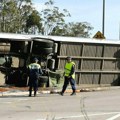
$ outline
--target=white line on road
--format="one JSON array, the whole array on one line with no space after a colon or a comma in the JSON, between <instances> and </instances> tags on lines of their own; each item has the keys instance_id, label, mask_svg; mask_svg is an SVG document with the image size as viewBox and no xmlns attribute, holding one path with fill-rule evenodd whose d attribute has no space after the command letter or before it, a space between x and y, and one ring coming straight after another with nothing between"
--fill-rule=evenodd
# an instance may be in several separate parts
<instances>
[{"instance_id":1,"label":"white line on road","mask_svg":"<svg viewBox=\"0 0 120 120\"><path fill-rule=\"evenodd\" d=\"M39 120L47 120L45 119L36 119Z\"/></svg>"},{"instance_id":2,"label":"white line on road","mask_svg":"<svg viewBox=\"0 0 120 120\"><path fill-rule=\"evenodd\" d=\"M39 120L47 120L45 119L36 119Z\"/></svg>"},{"instance_id":3,"label":"white line on road","mask_svg":"<svg viewBox=\"0 0 120 120\"><path fill-rule=\"evenodd\" d=\"M26 99L22 98L24 99L19 99L16 101L25 101L26 100L27 101L29 99Z\"/></svg>"},{"instance_id":4,"label":"white line on road","mask_svg":"<svg viewBox=\"0 0 120 120\"><path fill-rule=\"evenodd\" d=\"M72 116L60 117L55 118L55 120L66 119L67 119L70 118L68 119L77 118L85 117L82 115L78 115L80 116ZM117 114L120 115L120 113L120 112L112 112L108 113L104 113L92 114L88 114L89 117L92 116L107 115L112 114ZM113 119L106 119L109 120L115 120ZM117 117L118 117L118 116L117 115ZM118 114L118 113L119 113L119 114Z\"/></svg>"},{"instance_id":5,"label":"white line on road","mask_svg":"<svg viewBox=\"0 0 120 120\"><path fill-rule=\"evenodd\" d=\"M120 114L118 114L110 118L106 119L107 120L114 120L119 117L120 117Z\"/></svg>"},{"instance_id":6,"label":"white line on road","mask_svg":"<svg viewBox=\"0 0 120 120\"><path fill-rule=\"evenodd\" d=\"M13 102L2 102L6 104L11 104Z\"/></svg>"}]
</instances>

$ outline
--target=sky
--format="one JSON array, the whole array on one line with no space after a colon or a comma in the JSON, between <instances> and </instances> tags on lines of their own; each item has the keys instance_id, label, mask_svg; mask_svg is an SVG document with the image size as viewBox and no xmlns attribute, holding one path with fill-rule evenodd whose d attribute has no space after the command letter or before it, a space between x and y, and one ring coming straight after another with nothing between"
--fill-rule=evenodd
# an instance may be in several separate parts
<instances>
[{"instance_id":1,"label":"sky","mask_svg":"<svg viewBox=\"0 0 120 120\"><path fill-rule=\"evenodd\" d=\"M91 37L93 37L98 31L102 32L103 16L103 0L54 0L54 6L59 7L60 10L67 9L71 15L71 17L67 18L65 18L66 22L86 22L90 23L93 28L95 28L91 31ZM105 19L104 26L104 36L107 38L105 39L114 40L120 40L120 0L105 0L105 14L104 21ZM32 0L32 4L33 3L35 8L39 11L41 11L44 7L44 3L48 1L49 0Z\"/></svg>"}]
</instances>

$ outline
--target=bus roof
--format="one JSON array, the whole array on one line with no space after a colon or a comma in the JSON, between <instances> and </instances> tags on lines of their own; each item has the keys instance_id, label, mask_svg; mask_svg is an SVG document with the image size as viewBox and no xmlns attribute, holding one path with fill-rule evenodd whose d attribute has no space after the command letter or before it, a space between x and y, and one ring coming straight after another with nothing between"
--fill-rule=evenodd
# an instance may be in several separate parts
<instances>
[{"instance_id":1,"label":"bus roof","mask_svg":"<svg viewBox=\"0 0 120 120\"><path fill-rule=\"evenodd\" d=\"M52 40L56 42L72 42L87 43L91 43L106 44L118 44L118 45L120 44L120 40L115 40L101 39L87 38L74 37L60 36L51 36L37 35L23 34L8 33L0 33L0 39L3 39L13 41L32 41L32 40L37 38L38 40L38 38L41 39L45 39Z\"/></svg>"},{"instance_id":2,"label":"bus roof","mask_svg":"<svg viewBox=\"0 0 120 120\"><path fill-rule=\"evenodd\" d=\"M120 44L120 41L118 40L113 40L101 39L87 38L73 37L68 37L54 36L49 36L49 39L53 39L54 41L65 42L75 42L88 43L94 43L107 44Z\"/></svg>"},{"instance_id":3,"label":"bus roof","mask_svg":"<svg viewBox=\"0 0 120 120\"><path fill-rule=\"evenodd\" d=\"M30 40L29 36L24 35L20 34L18 34L12 33L14 34L10 33L0 33L0 40L4 40L15 41L31 41L31 38Z\"/></svg>"}]
</instances>

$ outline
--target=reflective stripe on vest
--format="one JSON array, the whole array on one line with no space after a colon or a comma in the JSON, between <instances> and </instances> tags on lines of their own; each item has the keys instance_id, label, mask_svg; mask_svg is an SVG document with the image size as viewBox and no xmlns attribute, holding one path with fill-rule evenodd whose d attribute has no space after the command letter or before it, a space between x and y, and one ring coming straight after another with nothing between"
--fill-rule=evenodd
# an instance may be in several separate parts
<instances>
[{"instance_id":1,"label":"reflective stripe on vest","mask_svg":"<svg viewBox=\"0 0 120 120\"><path fill-rule=\"evenodd\" d=\"M38 64L36 63L32 63L28 66L30 70L31 69L40 69L42 67Z\"/></svg>"},{"instance_id":2,"label":"reflective stripe on vest","mask_svg":"<svg viewBox=\"0 0 120 120\"><path fill-rule=\"evenodd\" d=\"M69 62L71 63L66 63L65 66L65 76L69 76L69 75L71 72L72 66L76 64L73 62ZM73 73L72 78L76 79L75 78L75 73Z\"/></svg>"}]
</instances>

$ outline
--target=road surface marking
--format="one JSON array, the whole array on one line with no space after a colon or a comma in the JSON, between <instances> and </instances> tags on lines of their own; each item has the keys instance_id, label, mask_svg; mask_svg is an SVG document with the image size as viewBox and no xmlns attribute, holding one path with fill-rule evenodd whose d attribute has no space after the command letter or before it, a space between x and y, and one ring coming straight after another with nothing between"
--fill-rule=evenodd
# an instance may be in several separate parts
<instances>
[{"instance_id":1,"label":"road surface marking","mask_svg":"<svg viewBox=\"0 0 120 120\"><path fill-rule=\"evenodd\" d=\"M111 112L109 113L104 113L92 114L88 114L88 117L93 116L105 115L114 114L118 114L116 117L119 117L120 115L120 112ZM85 116L82 115L78 115L80 116L72 116L60 117L56 117L55 120L65 119L70 118L70 119L73 118L81 118ZM115 120L113 119L106 119L109 120ZM119 115L119 116L118 116L118 115Z\"/></svg>"},{"instance_id":2,"label":"road surface marking","mask_svg":"<svg viewBox=\"0 0 120 120\"><path fill-rule=\"evenodd\" d=\"M108 120L114 120L119 117L120 117L120 114L118 114L112 117L107 119Z\"/></svg>"},{"instance_id":3,"label":"road surface marking","mask_svg":"<svg viewBox=\"0 0 120 120\"><path fill-rule=\"evenodd\" d=\"M45 119L35 119L38 120L47 120Z\"/></svg>"},{"instance_id":4,"label":"road surface marking","mask_svg":"<svg viewBox=\"0 0 120 120\"><path fill-rule=\"evenodd\" d=\"M11 104L13 102L2 102L6 104Z\"/></svg>"},{"instance_id":5,"label":"road surface marking","mask_svg":"<svg viewBox=\"0 0 120 120\"><path fill-rule=\"evenodd\" d=\"M29 99L23 99L25 98L21 99L16 100L18 101L27 101Z\"/></svg>"}]
</instances>

